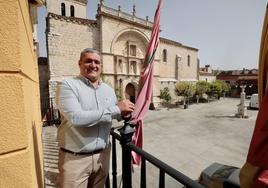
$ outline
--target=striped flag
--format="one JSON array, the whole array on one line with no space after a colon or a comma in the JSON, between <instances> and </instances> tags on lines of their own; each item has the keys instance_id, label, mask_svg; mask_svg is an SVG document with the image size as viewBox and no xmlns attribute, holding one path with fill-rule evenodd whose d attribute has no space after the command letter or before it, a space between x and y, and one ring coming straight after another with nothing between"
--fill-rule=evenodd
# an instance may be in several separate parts
<instances>
[{"instance_id":1,"label":"striped flag","mask_svg":"<svg viewBox=\"0 0 268 188\"><path fill-rule=\"evenodd\" d=\"M147 49L143 65L141 72L139 83L139 91L137 99L135 105L135 109L133 113L132 114L132 118L131 123L135 125L136 130L133 136L132 140L135 145L141 148L143 147L143 120L149 108L150 102L151 104L153 85L153 76L154 58L159 42L160 20L160 10L162 6L163 2L163 0L159 0L157 8L155 14L154 19L154 23L152 31L151 36ZM139 165L140 163L140 156L139 156L134 152L132 152L133 165L134 164Z\"/></svg>"},{"instance_id":2,"label":"striped flag","mask_svg":"<svg viewBox=\"0 0 268 188\"><path fill-rule=\"evenodd\" d=\"M266 13L263 26L259 58L258 88L259 90L259 102L260 106L257 118L255 127L248 152L247 161L242 168L240 172L240 180L241 188L264 188L268 186L268 11L266 6Z\"/></svg>"}]
</instances>

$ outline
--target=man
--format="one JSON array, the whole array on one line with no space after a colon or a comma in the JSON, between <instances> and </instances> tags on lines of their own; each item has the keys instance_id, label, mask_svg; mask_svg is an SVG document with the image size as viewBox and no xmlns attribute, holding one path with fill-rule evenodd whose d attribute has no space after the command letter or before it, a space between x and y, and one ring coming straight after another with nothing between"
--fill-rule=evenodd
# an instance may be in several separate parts
<instances>
[{"instance_id":1,"label":"man","mask_svg":"<svg viewBox=\"0 0 268 188\"><path fill-rule=\"evenodd\" d=\"M127 100L123 100L117 103L115 92L111 87L101 81L100 76L102 69L101 60L99 52L93 49L88 48L81 51L79 63L80 75L73 78L68 78L58 83L56 98L57 105L61 114L61 124L58 129L58 135L60 151L59 152L59 167L61 188L103 188L108 174L109 168L110 149L109 138L110 129L112 124L112 119L116 119L120 120L122 116L128 116L134 109L134 104Z\"/></svg>"}]
</instances>

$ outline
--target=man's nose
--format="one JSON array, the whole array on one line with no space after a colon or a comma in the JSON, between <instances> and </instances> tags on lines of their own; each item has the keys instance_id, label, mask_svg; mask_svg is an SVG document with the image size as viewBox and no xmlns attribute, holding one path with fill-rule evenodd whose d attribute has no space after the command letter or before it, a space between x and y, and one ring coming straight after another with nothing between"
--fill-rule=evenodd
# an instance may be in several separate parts
<instances>
[{"instance_id":1,"label":"man's nose","mask_svg":"<svg viewBox=\"0 0 268 188\"><path fill-rule=\"evenodd\" d=\"M92 60L90 64L92 67L96 67L98 65L97 61Z\"/></svg>"}]
</instances>

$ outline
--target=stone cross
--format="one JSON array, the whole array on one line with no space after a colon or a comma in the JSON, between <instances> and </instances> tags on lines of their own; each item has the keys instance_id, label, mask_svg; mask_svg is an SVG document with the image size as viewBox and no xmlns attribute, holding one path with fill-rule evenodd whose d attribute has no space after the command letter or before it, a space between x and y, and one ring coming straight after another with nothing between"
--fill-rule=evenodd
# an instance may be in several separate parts
<instances>
[{"instance_id":1,"label":"stone cross","mask_svg":"<svg viewBox=\"0 0 268 188\"><path fill-rule=\"evenodd\" d=\"M136 11L135 7L135 3L133 6L133 16L135 16Z\"/></svg>"}]
</instances>

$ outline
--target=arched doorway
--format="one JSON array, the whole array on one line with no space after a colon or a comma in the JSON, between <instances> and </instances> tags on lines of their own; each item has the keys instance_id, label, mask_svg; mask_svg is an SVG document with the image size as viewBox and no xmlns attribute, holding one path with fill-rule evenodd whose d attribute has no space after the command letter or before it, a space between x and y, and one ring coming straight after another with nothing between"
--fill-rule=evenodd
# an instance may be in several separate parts
<instances>
[{"instance_id":1,"label":"arched doorway","mask_svg":"<svg viewBox=\"0 0 268 188\"><path fill-rule=\"evenodd\" d=\"M128 83L126 87L125 92L126 99L128 99L132 102L135 103L135 88L133 84L129 83Z\"/></svg>"}]
</instances>

